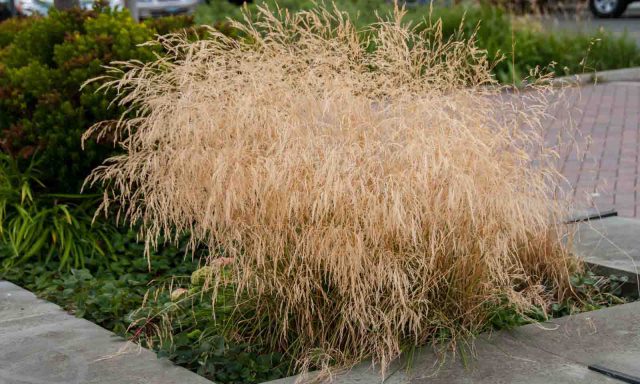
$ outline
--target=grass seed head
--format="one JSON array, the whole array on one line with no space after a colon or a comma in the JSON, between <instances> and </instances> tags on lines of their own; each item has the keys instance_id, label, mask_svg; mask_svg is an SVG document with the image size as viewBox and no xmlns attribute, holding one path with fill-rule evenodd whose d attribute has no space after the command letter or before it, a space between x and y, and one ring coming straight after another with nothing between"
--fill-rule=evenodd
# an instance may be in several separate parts
<instances>
[{"instance_id":1,"label":"grass seed head","mask_svg":"<svg viewBox=\"0 0 640 384\"><path fill-rule=\"evenodd\" d=\"M523 308L546 303L566 291L572 263L562 242L564 205L557 195L559 175L553 165L555 151L544 146L542 133L549 106L547 92L534 85L518 99L506 94L495 84L485 52L475 46L473 39L443 39L439 22L413 26L402 23L402 9L363 30L356 30L345 13L322 5L312 10L294 13L263 8L255 15L233 24L242 38L234 39L213 31L198 41L181 34L158 37L167 54L150 63L114 63L114 80L106 85L117 92L116 102L132 109L117 123L97 125L87 134L114 134L125 152L94 171L90 181L104 183L108 191L103 208L114 202L129 220L141 223L148 247L156 246L160 236L189 233L193 244L207 244L212 251L210 263L222 253L231 263L238 296L251 303L252 316L238 321L241 337L287 352L304 368L344 367L372 356L383 369L407 346L446 338L453 341L485 328L491 308L502 303Z\"/></svg>"}]
</instances>

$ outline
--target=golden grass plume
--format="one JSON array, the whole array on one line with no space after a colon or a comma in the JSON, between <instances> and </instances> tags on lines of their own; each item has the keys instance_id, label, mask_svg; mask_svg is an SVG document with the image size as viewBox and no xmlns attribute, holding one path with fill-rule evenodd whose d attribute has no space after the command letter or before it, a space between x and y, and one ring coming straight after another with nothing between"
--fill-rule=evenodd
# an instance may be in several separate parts
<instances>
[{"instance_id":1,"label":"golden grass plume","mask_svg":"<svg viewBox=\"0 0 640 384\"><path fill-rule=\"evenodd\" d=\"M568 278L573 264L562 242L564 206L556 195L559 175L553 166L554 150L543 146L543 123L549 107L545 93L534 85L515 102L495 84L485 52L477 48L473 40L443 39L439 22L411 26L402 22L402 9L362 31L357 31L348 17L338 10L322 6L298 13L262 8L259 13L233 25L242 38L230 38L213 30L197 41L179 33L157 38L167 54L150 63L118 63L107 87L117 92L115 102L132 107L119 122L95 125L86 135L113 135L125 151L94 171L89 182L102 182L107 188L103 209L115 202L124 217L141 224L148 247L156 246L160 236L188 233L193 244L206 244L212 250L210 263L220 255L231 259L238 296L251 301L253 317L239 322L240 336L292 354L303 369L348 366L371 356L383 369L408 345L421 345L444 335L453 340L485 328L491 308L504 304L524 309L556 299L568 289Z\"/></svg>"}]
</instances>

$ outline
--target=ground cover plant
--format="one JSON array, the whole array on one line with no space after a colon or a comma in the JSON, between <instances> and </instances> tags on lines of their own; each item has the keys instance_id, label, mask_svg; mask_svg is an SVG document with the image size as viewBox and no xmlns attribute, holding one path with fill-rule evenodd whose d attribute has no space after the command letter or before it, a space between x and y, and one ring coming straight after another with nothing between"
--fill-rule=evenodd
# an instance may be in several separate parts
<instances>
[{"instance_id":1,"label":"ground cover plant","mask_svg":"<svg viewBox=\"0 0 640 384\"><path fill-rule=\"evenodd\" d=\"M120 214L138 224L150 250L169 236L187 235L191 245L208 247L206 283L215 307L223 297L233 310L234 337L293 357L299 370L348 366L371 356L383 369L406 347L446 339L451 343L487 328L496 307L515 308L521 312L537 307L545 309L571 294L570 275L580 268L565 248L564 204L556 197L558 174L553 166L554 150L543 147L540 134L547 106L544 93L533 85L523 97L527 107L501 97L484 50L477 48L473 39L444 39L440 22L414 28L404 23L401 9L359 32L345 13L320 7L303 13L275 12L262 7L256 19L230 25L243 38L235 39L211 29L209 36L196 41L174 34L157 39L168 55L146 64L131 61L114 64L113 79L104 88L118 93L115 103L141 112L134 117L94 126L86 135L111 136L126 151L97 168L90 181L105 184L104 210L115 204Z\"/></svg>"},{"instance_id":2,"label":"ground cover plant","mask_svg":"<svg viewBox=\"0 0 640 384\"><path fill-rule=\"evenodd\" d=\"M640 50L634 41L626 36L616 36L604 30L591 34L577 33L573 34L565 32L560 34L545 30L533 17L514 15L508 9L485 2L467 2L457 5L435 1L433 7L425 6L417 6L407 9L406 20L418 23L425 20L442 20L444 37L462 34L466 39L475 34L478 47L486 49L490 58L503 55L507 57L493 68L493 73L503 83L521 82L535 67L546 67L553 63L557 64L551 69L557 75L565 75L636 66L640 64ZM363 27L376 21L376 12L383 14L393 10L393 3L383 0L337 0L336 4L351 15L356 25ZM196 13L196 23L224 27L226 18L241 20L242 8L225 1L213 1L201 6ZM315 2L305 0L257 0L247 6L254 14L261 3L272 7L276 6L293 11L311 9Z\"/></svg>"},{"instance_id":3,"label":"ground cover plant","mask_svg":"<svg viewBox=\"0 0 640 384\"><path fill-rule=\"evenodd\" d=\"M262 350L258 345L237 344L225 337L228 330L221 327L224 323L212 316L212 289L203 287L197 263L186 262L176 256L181 250L169 247L153 255L150 269L145 259L138 257L144 246L135 241L135 236L126 236L114 242L119 255L117 261L111 261L108 269L87 265L84 269L58 270L56 263L29 262L1 270L0 277L11 281L62 307L76 316L84 318L157 352L159 357L167 357L176 363L218 383L259 383L295 373L282 354ZM553 304L548 311L538 307L524 314L513 307L496 307L490 316L489 330L505 329L575 313L592 310L637 299L637 296L625 296L621 290L625 278L596 276L590 273L572 276L571 282L578 295L560 303Z\"/></svg>"},{"instance_id":4,"label":"ground cover plant","mask_svg":"<svg viewBox=\"0 0 640 384\"><path fill-rule=\"evenodd\" d=\"M204 288L197 264L188 262L176 257L180 250L169 247L153 255L150 269L145 259L138 257L143 246L132 235L115 242L119 255L118 260L110 262L108 270L89 265L85 268L60 271L54 263L30 262L2 270L0 277L11 281L62 307L76 316L84 318L157 352L159 357L165 357L215 382L224 383L258 383L293 374L289 363L282 354L263 350L259 345L237 344L226 336L229 330L221 326L226 323L212 316L212 288ZM637 299L637 296L625 296L620 288L626 279L614 276L605 277L588 273L572 276L571 282L577 295L563 302L554 304L548 311L538 307L524 314L513 307L496 307L490 316L489 330L510 328L548 319L601 308ZM227 316L228 312L220 311L217 316Z\"/></svg>"},{"instance_id":5,"label":"ground cover plant","mask_svg":"<svg viewBox=\"0 0 640 384\"><path fill-rule=\"evenodd\" d=\"M288 365L281 354L263 350L260 346L237 343L227 337L216 323L212 314L210 295L205 294L174 300L173 291L181 287L189 287L192 273L198 269L198 262L183 258L184 249L166 247L154 254L150 263L142 256L144 245L136 241L135 234L113 236L112 240L117 259L109 261L108 267L88 262L83 269L60 270L55 262L39 262L31 261L0 269L0 278L11 281L35 293L40 297L60 305L75 316L84 318L157 352L158 357L165 357L215 382L227 384L242 383L258 383L286 376L288 372ZM166 321L170 317L173 321Z\"/></svg>"}]
</instances>

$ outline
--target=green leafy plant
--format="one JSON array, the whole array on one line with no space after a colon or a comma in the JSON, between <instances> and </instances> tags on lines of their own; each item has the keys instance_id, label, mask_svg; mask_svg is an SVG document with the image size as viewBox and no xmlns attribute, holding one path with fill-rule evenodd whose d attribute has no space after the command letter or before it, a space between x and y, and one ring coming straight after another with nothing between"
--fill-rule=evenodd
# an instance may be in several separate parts
<instances>
[{"instance_id":1,"label":"green leafy plant","mask_svg":"<svg viewBox=\"0 0 640 384\"><path fill-rule=\"evenodd\" d=\"M152 59L157 48L139 45L149 40L158 32L164 33L190 26L191 20L182 16L142 23L135 23L127 12L101 8L91 11L72 10L64 12L52 10L49 16L31 18L23 22L8 20L0 24L0 127L3 152L12 154L23 168L37 152L40 172L39 177L49 190L58 193L78 193L85 178L93 167L97 166L115 150L108 136L101 141L88 140L82 150L80 136L87 127L98 121L116 119L122 114L122 109L109 107L109 99L102 93L95 93L101 82L93 83L81 89L82 84L87 80L105 73L105 66L113 61L134 59L144 61Z\"/></svg>"},{"instance_id":2,"label":"green leafy plant","mask_svg":"<svg viewBox=\"0 0 640 384\"><path fill-rule=\"evenodd\" d=\"M238 325L234 322L240 317L235 294L235 287L227 285L218 289L207 287L189 277L172 279L170 283L163 286L155 286L142 307L130 314L131 330L135 330L134 335L143 345L157 351L159 356L165 357L216 382L227 383L257 383L276 379L289 373L290 363L281 353L267 351L264 346L235 340L234 335ZM212 295L218 296L214 302ZM251 311L250 305L244 309ZM193 277L201 270L196 270Z\"/></svg>"},{"instance_id":3,"label":"green leafy plant","mask_svg":"<svg viewBox=\"0 0 640 384\"><path fill-rule=\"evenodd\" d=\"M35 18L20 18L14 17L0 22L0 50L10 44L13 40L16 34L20 31L27 27Z\"/></svg>"},{"instance_id":4,"label":"green leafy plant","mask_svg":"<svg viewBox=\"0 0 640 384\"><path fill-rule=\"evenodd\" d=\"M628 277L615 275L603 276L597 275L591 271L586 271L585 273L572 275L571 283L576 294L563 302L552 305L550 314L554 317L559 317L577 313L595 310L637 299L633 294L628 294L623 291L623 286L628 283Z\"/></svg>"},{"instance_id":5,"label":"green leafy plant","mask_svg":"<svg viewBox=\"0 0 640 384\"><path fill-rule=\"evenodd\" d=\"M108 265L87 262L85 268L61 270L55 262L48 262L31 260L19 265L13 265L0 271L0 277L13 281L37 293L42 297L58 304L77 316L85 318L117 333L125 336L129 325L127 315L141 306L148 291L156 285L161 285L177 276L187 276L196 268L196 264L183 261L184 250L173 247L165 247L150 260L143 258L143 246L136 241L135 232L111 234L112 248L116 257L109 260Z\"/></svg>"},{"instance_id":6,"label":"green leafy plant","mask_svg":"<svg viewBox=\"0 0 640 384\"><path fill-rule=\"evenodd\" d=\"M151 18L144 20L144 24L153 31L159 35L163 35L167 34L181 31L185 29L191 29L194 25L194 17L190 15L177 15L173 16L169 16L157 18Z\"/></svg>"},{"instance_id":7,"label":"green leafy plant","mask_svg":"<svg viewBox=\"0 0 640 384\"><path fill-rule=\"evenodd\" d=\"M102 263L106 263L109 257L113 254L109 238L113 232L111 226L103 222L92 223L91 209L95 206L95 196L67 195L60 195L43 193L44 185L38 178L38 172L32 160L24 171L20 170L17 162L8 155L0 153L0 249L2 253L1 261L4 268L31 260L39 260L45 262L55 262L60 269L78 268L83 267L88 261Z\"/></svg>"}]
</instances>

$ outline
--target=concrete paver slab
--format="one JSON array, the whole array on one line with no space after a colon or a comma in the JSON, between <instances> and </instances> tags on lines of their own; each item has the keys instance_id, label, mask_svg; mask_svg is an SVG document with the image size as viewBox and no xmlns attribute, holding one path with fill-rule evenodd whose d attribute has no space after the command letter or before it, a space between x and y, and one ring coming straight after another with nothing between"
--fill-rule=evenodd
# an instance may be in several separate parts
<instances>
[{"instance_id":1,"label":"concrete paver slab","mask_svg":"<svg viewBox=\"0 0 640 384\"><path fill-rule=\"evenodd\" d=\"M578 384L615 383L616 381L605 378L596 373L589 371L587 367L569 360L545 352L504 334L499 334L492 338L476 340L474 351L475 358L469 354L466 358L464 365L461 357L451 358L438 366L438 360L431 350L426 350L414 360L412 369L408 371L399 371L393 377L397 382L417 384L514 384L518 383L527 384L546 384L550 383L565 384Z\"/></svg>"},{"instance_id":2,"label":"concrete paver slab","mask_svg":"<svg viewBox=\"0 0 640 384\"><path fill-rule=\"evenodd\" d=\"M548 123L545 137L548 145L556 145L561 137L565 143L575 140L575 144L562 151L559 163L559 168L568 181L567 191L575 198L578 208L594 207L601 211L613 208L623 217L640 217L640 130L640 82L613 82L604 84L592 85L567 89L564 93L562 107L553 112L556 119ZM573 139L569 138L563 128L570 115L577 131Z\"/></svg>"},{"instance_id":3,"label":"concrete paver slab","mask_svg":"<svg viewBox=\"0 0 640 384\"><path fill-rule=\"evenodd\" d=\"M378 368L368 363L363 363L354 367L350 370L346 372L342 372L338 374L334 382L342 384L368 384L382 382L382 377ZM398 359L390 364L385 374L384 384L392 384L396 382L392 378L396 373L403 368L404 362L400 359ZM268 382L268 384L294 384L298 381L298 376L292 376ZM305 379L308 381L316 376L312 371Z\"/></svg>"},{"instance_id":4,"label":"concrete paver slab","mask_svg":"<svg viewBox=\"0 0 640 384\"><path fill-rule=\"evenodd\" d=\"M519 383L538 384L558 383L563 384L614 383L618 381L588 370L587 365L598 364L633 375L640 375L640 303L637 302L558 319L540 325L534 324L480 338L475 342L475 357L467 358L465 365L460 357L446 361L438 370L438 360L432 349L426 348L414 361L412 369L407 372L401 370L391 377L397 382L417 384L436 384L443 383L462 384Z\"/></svg>"},{"instance_id":5,"label":"concrete paver slab","mask_svg":"<svg viewBox=\"0 0 640 384\"><path fill-rule=\"evenodd\" d=\"M4 321L19 319L34 316L59 312L60 308L53 304L42 300L34 301L30 301L35 295L14 285L5 281L0 281L0 323Z\"/></svg>"},{"instance_id":6,"label":"concrete paver slab","mask_svg":"<svg viewBox=\"0 0 640 384\"><path fill-rule=\"evenodd\" d=\"M637 280L637 275L640 271L640 220L617 217L612 217L578 224L578 229L574 243L574 252L588 263L597 265L609 273L620 274L626 274L633 280Z\"/></svg>"},{"instance_id":7,"label":"concrete paver slab","mask_svg":"<svg viewBox=\"0 0 640 384\"><path fill-rule=\"evenodd\" d=\"M553 320L545 324L544 328L533 325L518 328L510 332L509 335L522 342L535 347L552 355L557 356L585 365L597 364L635 376L640 377L640 301L586 313L581 315Z\"/></svg>"},{"instance_id":8,"label":"concrete paver slab","mask_svg":"<svg viewBox=\"0 0 640 384\"><path fill-rule=\"evenodd\" d=\"M88 321L71 316L55 305L38 299L31 293L8 282L0 282L0 384L100 384L104 383L159 384L179 383L184 384L206 384L211 382L166 360L156 358L155 353L139 347Z\"/></svg>"},{"instance_id":9,"label":"concrete paver slab","mask_svg":"<svg viewBox=\"0 0 640 384\"><path fill-rule=\"evenodd\" d=\"M640 376L640 301L553 320L543 324L532 324L509 331L502 331L489 335L482 335L475 340L473 348L455 356L436 354L430 346L416 351L409 364L406 360L396 364L384 383L389 384L595 384L619 383L619 381L589 370L588 365L597 364L635 376ZM369 364L362 364L350 372L337 376L333 382L339 384L372 383L381 382L381 378ZM296 381L294 377L271 382L269 384L291 384Z\"/></svg>"}]
</instances>

